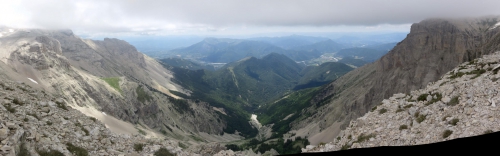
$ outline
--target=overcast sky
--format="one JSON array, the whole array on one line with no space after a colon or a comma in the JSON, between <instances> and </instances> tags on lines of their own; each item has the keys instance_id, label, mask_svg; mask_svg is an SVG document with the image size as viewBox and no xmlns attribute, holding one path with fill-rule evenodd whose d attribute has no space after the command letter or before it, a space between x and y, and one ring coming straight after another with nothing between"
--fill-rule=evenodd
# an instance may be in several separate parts
<instances>
[{"instance_id":1,"label":"overcast sky","mask_svg":"<svg viewBox=\"0 0 500 156\"><path fill-rule=\"evenodd\" d=\"M347 31L409 31L411 24L427 18L438 17L472 17L488 15L500 15L500 0L361 0L223 0L101 0L0 0L0 25L15 27L46 28L59 29L71 29L81 34L123 34L127 35L144 34L176 35L187 34L224 34L246 34L276 32L324 32Z\"/></svg>"}]
</instances>

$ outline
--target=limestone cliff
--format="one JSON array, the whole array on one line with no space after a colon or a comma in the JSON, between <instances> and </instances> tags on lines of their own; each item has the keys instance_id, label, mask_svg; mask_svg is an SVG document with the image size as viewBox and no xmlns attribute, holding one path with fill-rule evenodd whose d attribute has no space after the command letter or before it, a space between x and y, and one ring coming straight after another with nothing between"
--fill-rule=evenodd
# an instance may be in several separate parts
<instances>
[{"instance_id":1,"label":"limestone cliff","mask_svg":"<svg viewBox=\"0 0 500 156\"><path fill-rule=\"evenodd\" d=\"M302 111L302 114L311 116L305 119L292 123L293 133L302 136L309 136L311 143L316 144L332 139L338 134L339 130L345 128L350 120L361 116L384 99L396 93L408 93L413 90L422 88L430 82L436 81L444 74L464 61L468 61L489 53L498 48L500 29L495 27L500 18L496 17L484 17L480 18L460 19L429 19L412 25L410 33L387 54L375 62L356 69L326 86L311 102L312 104L321 103Z\"/></svg>"},{"instance_id":2,"label":"limestone cliff","mask_svg":"<svg viewBox=\"0 0 500 156\"><path fill-rule=\"evenodd\" d=\"M485 55L481 58L468 62L463 63L459 66L443 75L440 80L428 84L426 88L412 91L408 94L399 93L395 94L391 97L383 100L381 104L376 106L363 116L355 120L350 122L349 126L335 139L326 144L318 146L310 146L303 150L303 152L315 152L330 151L353 148L362 148L380 146L399 146L427 144L454 139L480 135L495 132L500 130L499 122L500 118L497 105L500 101L498 96L500 84L497 80L500 78L500 51L490 55Z\"/></svg>"}]
</instances>

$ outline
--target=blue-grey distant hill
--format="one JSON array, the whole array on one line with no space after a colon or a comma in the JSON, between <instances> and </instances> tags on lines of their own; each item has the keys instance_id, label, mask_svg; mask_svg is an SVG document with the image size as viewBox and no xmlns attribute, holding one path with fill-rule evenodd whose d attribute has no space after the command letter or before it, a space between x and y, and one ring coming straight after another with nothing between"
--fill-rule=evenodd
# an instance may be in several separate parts
<instances>
[{"instance_id":1,"label":"blue-grey distant hill","mask_svg":"<svg viewBox=\"0 0 500 156\"><path fill-rule=\"evenodd\" d=\"M388 43L386 44L380 44L369 46L363 47L359 47L343 49L339 50L335 55L338 57L346 58L350 59L351 58L356 58L361 59L367 62L374 62L387 53L397 44L395 43Z\"/></svg>"},{"instance_id":2,"label":"blue-grey distant hill","mask_svg":"<svg viewBox=\"0 0 500 156\"><path fill-rule=\"evenodd\" d=\"M273 37L267 37L249 38L248 40L260 41L264 42L286 49L291 49L296 47L308 45L316 43L327 40L329 40L328 38L320 37L305 36L299 35L289 35L291 36Z\"/></svg>"},{"instance_id":3,"label":"blue-grey distant hill","mask_svg":"<svg viewBox=\"0 0 500 156\"><path fill-rule=\"evenodd\" d=\"M341 49L342 49L347 47L343 45L333 41L333 40L328 39L323 41L322 41L307 45L299 46L293 48L294 50L305 51L317 51L323 54L324 53L331 53L339 51Z\"/></svg>"},{"instance_id":4,"label":"blue-grey distant hill","mask_svg":"<svg viewBox=\"0 0 500 156\"><path fill-rule=\"evenodd\" d=\"M200 42L185 48L175 49L170 51L169 55L174 55L179 56L185 58L189 58L207 62L218 63L227 63L237 61L246 57L253 57L260 58L271 53L275 53L282 54L296 61L300 61L307 60L319 57L322 53L318 51L312 51L290 50L284 49L279 47L262 41L247 40L235 39L207 38Z\"/></svg>"},{"instance_id":5,"label":"blue-grey distant hill","mask_svg":"<svg viewBox=\"0 0 500 156\"><path fill-rule=\"evenodd\" d=\"M168 51L174 49L183 47L187 47L191 45L199 42L203 40L203 37L195 36L141 36L137 37L124 37L123 39L132 45L137 48L137 50L149 56L158 58L165 57Z\"/></svg>"}]
</instances>

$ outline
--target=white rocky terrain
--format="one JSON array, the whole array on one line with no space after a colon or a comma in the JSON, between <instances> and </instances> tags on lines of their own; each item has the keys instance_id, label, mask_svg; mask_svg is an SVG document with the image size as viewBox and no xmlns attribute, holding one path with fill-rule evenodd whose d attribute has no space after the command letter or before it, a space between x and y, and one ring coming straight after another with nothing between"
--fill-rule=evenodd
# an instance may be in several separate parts
<instances>
[{"instance_id":1,"label":"white rocky terrain","mask_svg":"<svg viewBox=\"0 0 500 156\"><path fill-rule=\"evenodd\" d=\"M500 103L499 91L500 83L497 81L500 77L498 73L500 69L500 51L490 55L484 55L483 57L470 62L463 63L443 76L437 81L428 84L426 88L412 91L410 95L402 94L395 94L388 99L384 99L381 104L375 107L363 116L355 120L351 121L348 127L340 132L337 138L326 144L321 144L317 146L311 145L302 150L303 153L312 152L319 152L334 151L353 148L364 148L380 146L400 146L426 144L445 141L453 139L481 135L487 133L495 132L500 130L500 118L499 109L496 105Z\"/></svg>"}]
</instances>

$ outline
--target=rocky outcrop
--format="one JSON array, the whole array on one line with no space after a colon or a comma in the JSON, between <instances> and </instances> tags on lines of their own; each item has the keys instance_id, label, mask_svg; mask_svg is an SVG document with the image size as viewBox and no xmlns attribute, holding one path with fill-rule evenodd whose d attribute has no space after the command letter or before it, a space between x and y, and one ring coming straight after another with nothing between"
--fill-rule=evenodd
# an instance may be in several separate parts
<instances>
[{"instance_id":1,"label":"rocky outcrop","mask_svg":"<svg viewBox=\"0 0 500 156\"><path fill-rule=\"evenodd\" d=\"M293 131L303 133L298 135L307 135L312 136L321 134L324 130L340 124L341 129L345 128L351 120L363 115L374 106L395 93L408 93L413 90L422 88L429 83L437 80L448 71L464 61L468 61L489 53L493 46L488 46L500 33L500 29L492 27L499 21L497 17L485 17L472 19L429 19L412 25L410 33L387 54L377 61L354 70L350 72L323 88L321 92L312 100L312 106L301 113L311 116L303 120L292 123ZM321 141L311 140L311 144L317 144Z\"/></svg>"},{"instance_id":2,"label":"rocky outcrop","mask_svg":"<svg viewBox=\"0 0 500 156\"><path fill-rule=\"evenodd\" d=\"M184 151L178 146L178 142L173 140L155 139L147 139L140 135L124 135L112 133L102 122L94 118L86 116L79 111L66 104L62 98L55 97L43 91L35 89L24 83L8 81L5 76L1 76L0 83L0 121L0 155L20 155L20 153L32 155L37 155L43 152L56 151L66 155L71 155L76 152L83 153L90 155L150 155L156 152L162 148L173 154L180 155L199 155Z\"/></svg>"},{"instance_id":3,"label":"rocky outcrop","mask_svg":"<svg viewBox=\"0 0 500 156\"><path fill-rule=\"evenodd\" d=\"M352 148L362 148L380 146L399 146L427 144L459 138L481 135L487 133L495 132L500 130L500 118L497 105L500 101L498 97L500 83L496 80L500 79L500 51L490 55L486 55L473 61L462 63L459 66L448 72L437 81L429 83L426 88L412 91L408 94L401 93L395 94L391 97L383 100L381 104L374 107L367 113L363 116L351 122L347 128L341 132L337 138L326 144L318 146L309 146L302 152L316 152L333 151Z\"/></svg>"}]
</instances>

